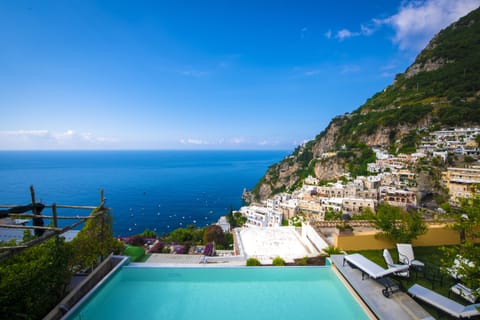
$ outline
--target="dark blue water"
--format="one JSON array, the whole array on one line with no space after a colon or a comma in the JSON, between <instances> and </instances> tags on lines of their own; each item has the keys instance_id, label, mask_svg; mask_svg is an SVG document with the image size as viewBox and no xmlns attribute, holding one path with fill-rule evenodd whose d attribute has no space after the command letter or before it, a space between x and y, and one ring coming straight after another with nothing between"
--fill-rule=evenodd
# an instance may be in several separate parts
<instances>
[{"instance_id":1,"label":"dark blue water","mask_svg":"<svg viewBox=\"0 0 480 320\"><path fill-rule=\"evenodd\" d=\"M250 189L256 184L270 165L280 160L287 155L288 151L36 151L0 151L0 204L27 204L31 201L29 189L30 185L34 186L37 200L49 205L53 203L60 205L98 205L100 201L100 190L104 188L107 206L112 209L114 221L113 229L116 235L127 235L141 232L148 228L160 234L191 224L198 226L204 226L216 221L221 216L229 212L230 208L238 209L242 204L241 194L244 188ZM88 211L65 209L59 211L59 215L86 215ZM51 214L49 210L43 214Z\"/></svg>"}]
</instances>

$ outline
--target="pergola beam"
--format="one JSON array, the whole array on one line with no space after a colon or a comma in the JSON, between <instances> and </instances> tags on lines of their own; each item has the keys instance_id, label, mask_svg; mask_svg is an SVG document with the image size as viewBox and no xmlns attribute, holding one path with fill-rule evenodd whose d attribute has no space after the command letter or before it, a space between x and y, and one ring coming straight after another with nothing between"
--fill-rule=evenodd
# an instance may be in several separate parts
<instances>
[{"instance_id":1,"label":"pergola beam","mask_svg":"<svg viewBox=\"0 0 480 320\"><path fill-rule=\"evenodd\" d=\"M0 247L0 260L1 261L19 253L20 252L35 245L41 244L51 238L73 229L79 225L86 222L89 219L93 219L104 215L109 212L109 209L104 207L105 201L103 188L100 192L100 204L98 207L92 206L84 206L58 205L54 204L50 206L44 206L47 208L52 208L52 216L37 214L35 204L36 204L34 186L30 186L31 197L32 201L32 214L14 213L8 213L8 218L28 218L53 219L53 227L4 224L0 224L0 228L35 230L45 230L46 232L42 235L26 243L15 246L6 246ZM76 209L81 209L98 210L95 212L88 216L57 216L56 211L57 208ZM59 219L80 220L61 228L57 227L57 220ZM0 208L10 208L19 207L19 205L0 205Z\"/></svg>"}]
</instances>

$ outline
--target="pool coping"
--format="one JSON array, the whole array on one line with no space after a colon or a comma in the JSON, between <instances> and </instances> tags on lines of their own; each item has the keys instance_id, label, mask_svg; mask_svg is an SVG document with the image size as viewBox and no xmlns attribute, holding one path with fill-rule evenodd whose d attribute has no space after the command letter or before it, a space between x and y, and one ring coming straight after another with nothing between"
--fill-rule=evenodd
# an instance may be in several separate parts
<instances>
[{"instance_id":1,"label":"pool coping","mask_svg":"<svg viewBox=\"0 0 480 320\"><path fill-rule=\"evenodd\" d=\"M54 308L50 312L44 319L45 320L67 319L71 315L82 305L84 301L88 299L91 295L95 293L97 289L125 264L129 262L129 257L123 256L117 256L112 254L106 259L91 273L74 289ZM95 278L100 278L100 280L95 282ZM87 290L86 294L82 292ZM108 272L104 271L108 270Z\"/></svg>"},{"instance_id":2,"label":"pool coping","mask_svg":"<svg viewBox=\"0 0 480 320\"><path fill-rule=\"evenodd\" d=\"M135 263L129 262L129 257L117 256L113 256L122 259L109 272L105 274L101 280L94 286L80 299L60 318L63 319L67 319L77 311L92 295L96 293L103 284L107 281L121 268L149 268L166 269L175 268L194 269L217 268L222 268L229 269L233 268L240 269L254 269L277 268L301 268L305 269L316 268L324 269L328 268L332 271L342 284L352 296L369 319L378 319L375 314L352 287L348 281L342 276L330 258L327 258L328 262L326 265L285 266L246 266L245 264L241 265L209 264L174 264L142 263ZM61 302L57 307L61 308L62 304ZM87 279L85 279L80 286L82 286ZM45 317L44 319L55 319Z\"/></svg>"},{"instance_id":3,"label":"pool coping","mask_svg":"<svg viewBox=\"0 0 480 320\"><path fill-rule=\"evenodd\" d=\"M347 290L351 293L353 297L356 301L362 308L370 319L379 319L379 318L375 313L361 297L359 294L351 285L345 278L341 273L336 266L336 264L332 263L331 268L337 276L342 283L343 283Z\"/></svg>"},{"instance_id":4,"label":"pool coping","mask_svg":"<svg viewBox=\"0 0 480 320\"><path fill-rule=\"evenodd\" d=\"M347 263L344 267L343 262L344 255L332 255L331 258L332 263L344 279L363 301L378 319L390 320L432 319L432 316L424 309L412 298L407 293L400 291L395 293L386 299L381 292L384 287L374 279L368 278L362 280L362 273L359 269L350 267Z\"/></svg>"}]
</instances>

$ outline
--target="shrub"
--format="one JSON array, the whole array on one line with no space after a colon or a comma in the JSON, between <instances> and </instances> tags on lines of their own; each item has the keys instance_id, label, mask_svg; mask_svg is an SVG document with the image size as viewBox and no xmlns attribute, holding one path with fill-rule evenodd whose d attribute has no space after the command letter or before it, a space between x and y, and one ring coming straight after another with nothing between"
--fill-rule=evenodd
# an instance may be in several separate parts
<instances>
[{"instance_id":1,"label":"shrub","mask_svg":"<svg viewBox=\"0 0 480 320\"><path fill-rule=\"evenodd\" d=\"M150 249L150 253L162 253L164 248L164 243L162 242L158 242Z\"/></svg>"},{"instance_id":2,"label":"shrub","mask_svg":"<svg viewBox=\"0 0 480 320\"><path fill-rule=\"evenodd\" d=\"M213 256L214 254L214 249L215 251L214 244L212 243L207 243L204 249L204 255L207 256Z\"/></svg>"},{"instance_id":3,"label":"shrub","mask_svg":"<svg viewBox=\"0 0 480 320\"><path fill-rule=\"evenodd\" d=\"M285 265L285 261L280 257L278 256L273 259L272 264L275 266L283 266Z\"/></svg>"},{"instance_id":4,"label":"shrub","mask_svg":"<svg viewBox=\"0 0 480 320\"><path fill-rule=\"evenodd\" d=\"M246 262L246 266L261 266L261 264L259 260L255 258L248 258Z\"/></svg>"},{"instance_id":5,"label":"shrub","mask_svg":"<svg viewBox=\"0 0 480 320\"><path fill-rule=\"evenodd\" d=\"M129 244L134 246L138 246L140 247L144 245L144 238L140 235L133 235L135 236L131 237L128 243Z\"/></svg>"},{"instance_id":6,"label":"shrub","mask_svg":"<svg viewBox=\"0 0 480 320\"><path fill-rule=\"evenodd\" d=\"M308 263L308 257L306 256L302 258L297 260L296 263L297 261L297 265L302 266L306 266Z\"/></svg>"},{"instance_id":7,"label":"shrub","mask_svg":"<svg viewBox=\"0 0 480 320\"><path fill-rule=\"evenodd\" d=\"M337 254L341 254L342 252L342 250L338 248L333 246L330 246L328 247L324 249L323 248L323 253L324 252L329 256Z\"/></svg>"},{"instance_id":8,"label":"shrub","mask_svg":"<svg viewBox=\"0 0 480 320\"><path fill-rule=\"evenodd\" d=\"M123 255L125 255L129 256L131 261L134 262L136 262L141 261L141 260L145 254L145 253L144 249L140 247L127 245L123 253Z\"/></svg>"},{"instance_id":9,"label":"shrub","mask_svg":"<svg viewBox=\"0 0 480 320\"><path fill-rule=\"evenodd\" d=\"M151 230L147 228L148 229L145 229L143 233L140 235L146 238L157 238L158 236L156 232Z\"/></svg>"}]
</instances>

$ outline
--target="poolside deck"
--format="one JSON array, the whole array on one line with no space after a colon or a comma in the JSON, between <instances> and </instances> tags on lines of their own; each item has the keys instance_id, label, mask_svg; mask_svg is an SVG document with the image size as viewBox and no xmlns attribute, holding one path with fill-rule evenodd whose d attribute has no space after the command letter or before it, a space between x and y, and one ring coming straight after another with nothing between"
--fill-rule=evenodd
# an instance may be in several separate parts
<instances>
[{"instance_id":1,"label":"poolside deck","mask_svg":"<svg viewBox=\"0 0 480 320\"><path fill-rule=\"evenodd\" d=\"M152 254L148 260L144 263L140 263L139 265L150 265L168 267L184 267L188 266L193 267L215 267L238 266L245 266L245 258L240 256L211 257L206 257L205 259L203 255L172 254Z\"/></svg>"},{"instance_id":2,"label":"poolside deck","mask_svg":"<svg viewBox=\"0 0 480 320\"><path fill-rule=\"evenodd\" d=\"M434 318L406 293L398 291L388 298L385 298L382 293L383 286L375 280L367 278L362 281L362 271L351 267L347 264L343 267L343 255L335 255L331 257L332 263L336 268L350 284L361 298L375 314L379 319L390 320L402 320Z\"/></svg>"}]
</instances>

